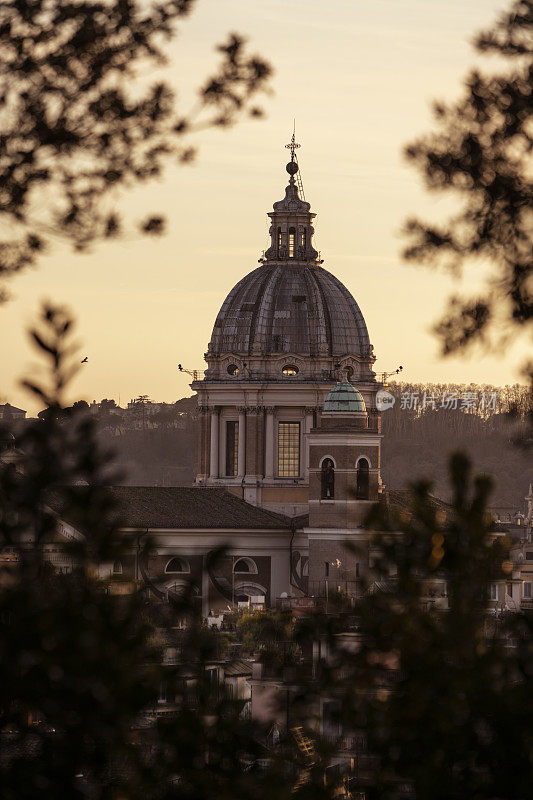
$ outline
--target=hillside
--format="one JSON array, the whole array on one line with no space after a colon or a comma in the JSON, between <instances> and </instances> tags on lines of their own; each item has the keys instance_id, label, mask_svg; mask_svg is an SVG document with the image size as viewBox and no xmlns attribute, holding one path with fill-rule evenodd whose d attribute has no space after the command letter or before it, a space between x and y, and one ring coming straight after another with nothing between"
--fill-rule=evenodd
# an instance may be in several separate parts
<instances>
[{"instance_id":1,"label":"hillside","mask_svg":"<svg viewBox=\"0 0 533 800\"><path fill-rule=\"evenodd\" d=\"M491 504L521 506L533 474L532 452L523 446L528 430L527 419L529 396L525 386L496 387L398 383L389 385L389 391L397 398L394 407L382 413L383 438L382 477L389 488L402 488L420 476L433 480L435 493L446 499L446 466L449 452L462 449L469 454L477 471L494 475L495 487ZM117 464L123 473L123 481L131 485L188 485L194 480L196 465L197 410L195 397L184 398L155 415L100 413L98 417L102 440L116 453Z\"/></svg>"}]
</instances>

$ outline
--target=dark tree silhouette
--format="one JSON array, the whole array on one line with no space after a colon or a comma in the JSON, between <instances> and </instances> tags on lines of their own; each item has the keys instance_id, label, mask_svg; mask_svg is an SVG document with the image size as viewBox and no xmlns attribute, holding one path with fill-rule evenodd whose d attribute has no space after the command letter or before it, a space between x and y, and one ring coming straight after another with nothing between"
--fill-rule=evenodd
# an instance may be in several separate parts
<instances>
[{"instance_id":1,"label":"dark tree silhouette","mask_svg":"<svg viewBox=\"0 0 533 800\"><path fill-rule=\"evenodd\" d=\"M477 52L499 56L496 69L485 74L473 70L467 77L463 97L455 104L434 103L437 130L408 146L405 155L421 172L430 190L452 194L462 201L461 209L444 223L435 225L415 219L407 220L406 231L411 240L404 252L407 259L431 265L442 265L456 272L471 259L490 263L497 268L482 294L476 297L451 297L444 318L435 326L445 354L456 352L477 341L482 342L503 321L506 334L516 334L531 323L532 310L531 263L533 250L531 153L532 149L533 11L533 0L516 0L493 28L477 36L474 43Z\"/></svg>"},{"instance_id":2,"label":"dark tree silhouette","mask_svg":"<svg viewBox=\"0 0 533 800\"><path fill-rule=\"evenodd\" d=\"M0 276L5 277L33 263L53 238L60 237L81 251L95 241L118 236L123 226L115 205L117 192L160 175L166 160L190 161L195 152L188 136L200 127L232 125L244 113L259 117L261 110L250 103L254 95L265 87L271 69L263 59L246 54L244 39L234 33L218 49L223 60L217 73L203 82L195 109L189 113L177 110L175 89L165 79L147 85L145 77L150 68L159 68L167 62L165 46L176 34L177 23L192 9L195 0L88 0L82 3L72 0L6 0L0 4L0 219L8 233L0 236ZM162 216L153 216L138 223L142 233L161 234L166 222Z\"/></svg>"},{"instance_id":3,"label":"dark tree silhouette","mask_svg":"<svg viewBox=\"0 0 533 800\"><path fill-rule=\"evenodd\" d=\"M328 642L328 656L321 669L317 666L321 696L337 699L336 718L346 732L362 739L360 770L350 778L353 792L365 790L368 800L414 797L418 800L462 800L469 797L481 800L525 800L529 797L533 760L529 715L532 702L533 622L532 614L488 610L491 582L513 579L508 537L491 533L491 517L486 511L491 481L485 476L473 476L467 457L457 453L449 460L453 499L448 512L434 505L428 481L413 483L410 501L401 511L391 512L383 505L374 508L365 525L373 531L372 570L363 576L364 593L351 609L338 612L325 619L308 620L296 635L305 638L312 634ZM357 637L357 647L338 634L348 631Z\"/></svg>"},{"instance_id":4,"label":"dark tree silhouette","mask_svg":"<svg viewBox=\"0 0 533 800\"><path fill-rule=\"evenodd\" d=\"M282 800L291 798L291 787L286 780L286 768L275 758L261 770L257 763L264 758L263 731L250 720L242 718L242 704L228 695L223 684L214 683L205 663L220 657L220 635L203 627L197 615L191 586L163 607L150 604L142 587L118 595L106 590L106 582L98 578L98 566L126 557L130 546L119 534L120 514L106 487L110 467L95 438L94 419L82 410L64 407L65 389L73 370L79 369L79 360L70 344L71 321L62 309L48 306L31 336L50 364L45 382L26 381L27 388L48 405L49 413L31 422L17 439L17 460L0 458L0 551L11 556L0 565L0 783L2 800L108 798L188 800L268 800L274 794ZM163 681L175 703L175 715L147 729L138 723L143 711L156 708ZM179 642L179 664L162 664L163 646L169 635L175 642L177 620L189 620ZM58 516L85 534L61 545L57 539ZM146 537L138 558L145 560L151 551ZM56 554L62 566L53 567Z\"/></svg>"}]
</instances>

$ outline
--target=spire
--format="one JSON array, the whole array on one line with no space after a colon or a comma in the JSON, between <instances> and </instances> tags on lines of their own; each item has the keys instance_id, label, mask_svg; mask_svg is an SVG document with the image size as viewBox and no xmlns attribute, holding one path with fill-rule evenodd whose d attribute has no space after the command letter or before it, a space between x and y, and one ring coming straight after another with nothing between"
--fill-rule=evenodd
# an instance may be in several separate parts
<instances>
[{"instance_id":1,"label":"spire","mask_svg":"<svg viewBox=\"0 0 533 800\"><path fill-rule=\"evenodd\" d=\"M299 173L299 167L295 151L299 148L300 144L296 142L294 127L291 141L285 147L291 151L291 161L287 163L286 170L290 177L289 183L286 187L284 199L273 204L274 211L268 214L272 223L269 231L271 238L271 245L265 253L264 262L282 261L292 263L318 263L318 252L313 248L311 239L314 232L311 222L316 215L310 211L310 206L303 195L303 187Z\"/></svg>"}]
</instances>

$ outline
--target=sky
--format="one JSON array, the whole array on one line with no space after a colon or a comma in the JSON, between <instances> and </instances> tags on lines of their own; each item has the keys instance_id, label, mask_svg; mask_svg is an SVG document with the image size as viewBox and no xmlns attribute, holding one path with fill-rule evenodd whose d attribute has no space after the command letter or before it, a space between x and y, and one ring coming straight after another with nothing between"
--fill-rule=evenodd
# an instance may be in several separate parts
<instances>
[{"instance_id":1,"label":"sky","mask_svg":"<svg viewBox=\"0 0 533 800\"><path fill-rule=\"evenodd\" d=\"M190 18L183 22L178 39L169 46L170 63L165 76L178 92L183 112L194 103L195 92L216 64L214 48L232 30L248 36L250 49L267 59L275 70L270 93L263 98L264 120L245 120L229 130L209 130L194 138L200 152L193 166L172 165L158 182L121 196L122 208L135 219L159 212L168 216L168 234L157 240L132 234L122 241L96 246L90 253L80 255L58 246L33 269L11 281L12 300L0 308L2 338L0 399L34 412L37 406L17 385L21 377L33 375L35 360L26 333L44 297L63 303L76 315L81 354L89 359L72 385L71 399L113 398L122 405L144 393L156 401L172 402L190 393L187 377L177 371L178 362L191 369L204 369L203 357L217 312L234 283L257 266L257 260L268 245L268 210L285 194L287 150L294 118L306 198L315 213L315 243L328 269L347 285L363 311L377 358L376 371L390 371L402 363L404 380L504 384L519 380L525 345L500 353L442 360L431 328L445 306L446 296L458 288L474 292L483 270L457 284L448 276L402 262L400 229L407 216L438 218L452 209L449 199L427 194L419 174L402 160L402 146L432 129L430 102L459 96L463 76L478 60L470 46L473 33L489 26L505 5L501 0L299 0L200 0Z\"/></svg>"}]
</instances>

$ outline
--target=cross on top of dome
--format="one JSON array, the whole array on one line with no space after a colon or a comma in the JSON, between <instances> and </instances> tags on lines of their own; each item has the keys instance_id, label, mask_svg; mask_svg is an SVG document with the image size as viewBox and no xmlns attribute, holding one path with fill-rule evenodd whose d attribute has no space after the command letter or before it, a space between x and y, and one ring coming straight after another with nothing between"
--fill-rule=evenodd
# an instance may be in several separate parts
<instances>
[{"instance_id":1,"label":"cross on top of dome","mask_svg":"<svg viewBox=\"0 0 533 800\"><path fill-rule=\"evenodd\" d=\"M301 145L295 141L295 126L293 132L292 136L291 141L289 144L285 145L286 149L290 149L291 151L291 161L294 161L295 157L295 150L299 148L300 148Z\"/></svg>"},{"instance_id":2,"label":"cross on top of dome","mask_svg":"<svg viewBox=\"0 0 533 800\"><path fill-rule=\"evenodd\" d=\"M295 123L292 136L291 142L284 147L291 151L291 160L286 166L286 170L290 176L290 184L294 184L294 176L299 170L299 166L295 154L295 150L301 147L301 145L295 141ZM302 192L303 195L303 186L301 186ZM301 198L305 201L305 196ZM301 178L299 178L300 184L301 182Z\"/></svg>"}]
</instances>

